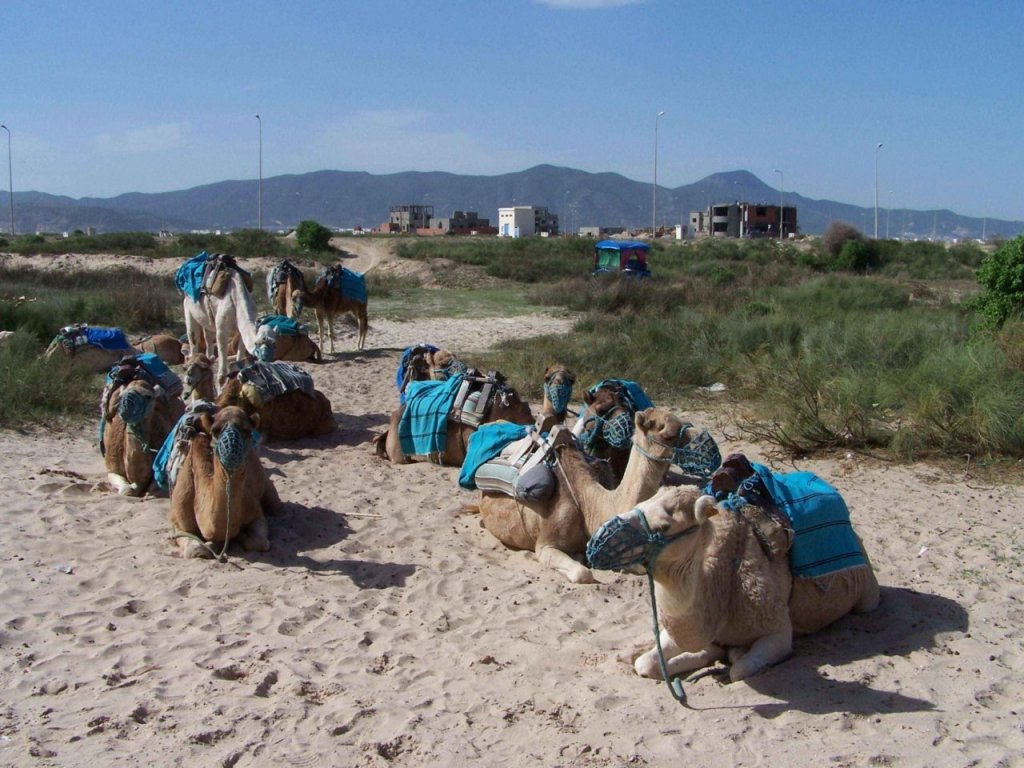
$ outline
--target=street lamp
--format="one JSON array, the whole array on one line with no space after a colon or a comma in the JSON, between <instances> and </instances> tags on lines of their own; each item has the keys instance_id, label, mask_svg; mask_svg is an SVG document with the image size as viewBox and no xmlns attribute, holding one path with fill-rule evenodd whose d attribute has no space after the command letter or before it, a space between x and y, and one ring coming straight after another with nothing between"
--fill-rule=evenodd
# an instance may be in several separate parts
<instances>
[{"instance_id":1,"label":"street lamp","mask_svg":"<svg viewBox=\"0 0 1024 768\"><path fill-rule=\"evenodd\" d=\"M656 235L657 230L656 225L656 209L657 187L658 127L658 122L661 116L665 115L665 111L659 111L656 116L655 122L654 141L654 178L652 190L652 240Z\"/></svg>"},{"instance_id":2,"label":"street lamp","mask_svg":"<svg viewBox=\"0 0 1024 768\"><path fill-rule=\"evenodd\" d=\"M11 160L11 133L9 128L5 124L0 124L0 128L4 129L7 133L8 137L8 154L9 176L9 194L10 216L10 233L13 238L15 234L14 219L13 186L13 178Z\"/></svg>"},{"instance_id":3,"label":"street lamp","mask_svg":"<svg viewBox=\"0 0 1024 768\"><path fill-rule=\"evenodd\" d=\"M883 147L883 143L878 143L875 150L875 176L874 199L874 239L878 240L878 158L879 150Z\"/></svg>"},{"instance_id":4,"label":"street lamp","mask_svg":"<svg viewBox=\"0 0 1024 768\"><path fill-rule=\"evenodd\" d=\"M255 115L259 125L259 169L258 192L258 229L262 232L262 123L260 114Z\"/></svg>"},{"instance_id":5,"label":"street lamp","mask_svg":"<svg viewBox=\"0 0 1024 768\"><path fill-rule=\"evenodd\" d=\"M782 243L783 239L783 232L784 228L783 224L784 220L784 176L783 171L775 168L774 172L780 174L780 204L779 227L779 242Z\"/></svg>"}]
</instances>

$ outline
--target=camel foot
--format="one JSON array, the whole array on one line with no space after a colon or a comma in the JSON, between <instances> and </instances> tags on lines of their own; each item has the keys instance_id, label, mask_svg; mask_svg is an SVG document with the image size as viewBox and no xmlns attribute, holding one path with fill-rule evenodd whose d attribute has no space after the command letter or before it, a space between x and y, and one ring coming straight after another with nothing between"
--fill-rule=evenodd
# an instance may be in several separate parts
<instances>
[{"instance_id":1,"label":"camel foot","mask_svg":"<svg viewBox=\"0 0 1024 768\"><path fill-rule=\"evenodd\" d=\"M130 483L124 476L114 473L108 473L108 480L114 488L118 494L122 496L137 497L142 495L144 491L135 483Z\"/></svg>"},{"instance_id":2,"label":"camel foot","mask_svg":"<svg viewBox=\"0 0 1024 768\"><path fill-rule=\"evenodd\" d=\"M213 553L209 547L204 545L198 541L188 538L182 538L179 543L179 550L180 556L184 559L213 559ZM212 547L212 542L207 543Z\"/></svg>"}]
</instances>

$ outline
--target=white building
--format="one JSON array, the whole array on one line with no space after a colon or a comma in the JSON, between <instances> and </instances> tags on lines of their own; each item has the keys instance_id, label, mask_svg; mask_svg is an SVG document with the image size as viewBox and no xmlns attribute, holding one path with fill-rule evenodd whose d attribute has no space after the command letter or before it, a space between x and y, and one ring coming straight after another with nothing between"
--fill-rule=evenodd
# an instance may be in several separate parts
<instances>
[{"instance_id":1,"label":"white building","mask_svg":"<svg viewBox=\"0 0 1024 768\"><path fill-rule=\"evenodd\" d=\"M531 206L515 206L498 209L498 237L526 237L535 235L535 209Z\"/></svg>"}]
</instances>

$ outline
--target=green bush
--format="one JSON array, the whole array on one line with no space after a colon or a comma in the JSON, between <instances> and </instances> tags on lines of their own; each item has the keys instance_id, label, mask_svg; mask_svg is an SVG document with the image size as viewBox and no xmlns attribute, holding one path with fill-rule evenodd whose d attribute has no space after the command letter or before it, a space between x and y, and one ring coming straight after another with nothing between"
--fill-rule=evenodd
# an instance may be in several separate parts
<instances>
[{"instance_id":1,"label":"green bush","mask_svg":"<svg viewBox=\"0 0 1024 768\"><path fill-rule=\"evenodd\" d=\"M306 251L327 251L330 247L331 231L314 220L305 220L300 222L296 230L296 241L300 248Z\"/></svg>"},{"instance_id":2,"label":"green bush","mask_svg":"<svg viewBox=\"0 0 1024 768\"><path fill-rule=\"evenodd\" d=\"M981 316L985 325L994 328L1000 326L1012 317L1020 317L1024 308L1024 235L1006 242L983 260L977 272L976 277L983 290L982 294L973 300L972 305Z\"/></svg>"}]
</instances>

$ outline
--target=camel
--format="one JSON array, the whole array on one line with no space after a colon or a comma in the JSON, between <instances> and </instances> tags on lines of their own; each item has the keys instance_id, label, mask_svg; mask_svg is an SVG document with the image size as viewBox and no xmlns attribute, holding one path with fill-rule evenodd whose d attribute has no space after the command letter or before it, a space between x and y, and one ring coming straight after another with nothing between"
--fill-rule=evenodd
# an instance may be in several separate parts
<instances>
[{"instance_id":1,"label":"camel","mask_svg":"<svg viewBox=\"0 0 1024 768\"><path fill-rule=\"evenodd\" d=\"M153 480L153 457L185 409L181 398L166 396L146 382L137 379L108 393L106 402L102 404L104 424L102 429L100 446L111 483L120 495L141 496L149 491Z\"/></svg>"},{"instance_id":2,"label":"camel","mask_svg":"<svg viewBox=\"0 0 1024 768\"><path fill-rule=\"evenodd\" d=\"M507 385L502 374L495 372L493 396L480 422L508 421L515 424L530 425L535 422L528 403L522 400L517 391ZM445 447L438 457L438 463L448 466L460 467L464 461L470 435L475 431L476 427L462 422L449 412L446 424ZM402 405L392 412L387 429L373 439L376 455L397 464L409 463L410 459L402 450L399 432L401 422L406 406Z\"/></svg>"},{"instance_id":3,"label":"camel","mask_svg":"<svg viewBox=\"0 0 1024 768\"><path fill-rule=\"evenodd\" d=\"M399 391L400 403L404 403L404 395L406 387L412 381L447 380L450 376L467 371L466 364L459 360L449 350L422 343L406 348L403 352L396 375L396 387Z\"/></svg>"},{"instance_id":4,"label":"camel","mask_svg":"<svg viewBox=\"0 0 1024 768\"><path fill-rule=\"evenodd\" d=\"M138 350L132 347L121 331L116 328L91 327L85 324L64 327L52 341L44 354L45 359L51 359L59 352L77 368L94 373L106 372L125 355L137 354ZM90 343L90 334L98 334L108 337L103 339L100 344Z\"/></svg>"},{"instance_id":5,"label":"camel","mask_svg":"<svg viewBox=\"0 0 1024 768\"><path fill-rule=\"evenodd\" d=\"M252 351L255 358L264 362L277 361L292 361L322 363L323 359L320 347L305 333L280 333L276 331L269 325L264 324L259 327L256 339L256 345Z\"/></svg>"},{"instance_id":6,"label":"camel","mask_svg":"<svg viewBox=\"0 0 1024 768\"><path fill-rule=\"evenodd\" d=\"M168 365L182 365L185 360L182 341L180 338L167 334L157 334L138 338L132 341L132 346L142 352L154 353Z\"/></svg>"},{"instance_id":7,"label":"camel","mask_svg":"<svg viewBox=\"0 0 1024 768\"><path fill-rule=\"evenodd\" d=\"M585 409L574 426L574 432L580 439L587 452L596 457L608 460L616 478L622 478L630 453L630 432L636 405L627 395L625 388L619 385L617 380L607 380L596 385L584 393Z\"/></svg>"},{"instance_id":8,"label":"camel","mask_svg":"<svg viewBox=\"0 0 1024 768\"><path fill-rule=\"evenodd\" d=\"M225 550L228 542L237 537L245 551L267 551L270 547L265 515L279 511L282 503L253 446L253 433L260 425L259 416L248 414L240 408L228 406L221 409L214 415L202 414L199 419L200 426L179 472L171 494L171 523L178 533L181 556L185 558L209 557L214 553L214 544L221 541Z\"/></svg>"},{"instance_id":9,"label":"camel","mask_svg":"<svg viewBox=\"0 0 1024 768\"><path fill-rule=\"evenodd\" d=\"M319 342L322 348L324 341L324 324L326 323L330 341L330 353L335 354L334 328L333 323L335 317L351 313L358 323L357 342L357 350L364 350L368 325L367 302L356 297L344 295L341 287L344 268L336 264L318 277L312 290L296 289L293 293L293 302L298 303L300 307L308 306L313 308L317 324Z\"/></svg>"},{"instance_id":10,"label":"camel","mask_svg":"<svg viewBox=\"0 0 1024 768\"><path fill-rule=\"evenodd\" d=\"M240 407L248 413L259 417L260 432L269 439L297 439L303 437L324 435L334 431L336 424L329 399L317 389L312 396L298 388L264 401L253 384L243 382L237 375L227 381L216 400L218 407L235 406Z\"/></svg>"},{"instance_id":11,"label":"camel","mask_svg":"<svg viewBox=\"0 0 1024 768\"><path fill-rule=\"evenodd\" d=\"M193 354L187 360L184 366L184 386L183 399L214 401L216 397L216 386L213 368L213 362L204 354Z\"/></svg>"},{"instance_id":12,"label":"camel","mask_svg":"<svg viewBox=\"0 0 1024 768\"><path fill-rule=\"evenodd\" d=\"M267 294L272 306L274 314L296 319L300 316L303 308L302 301L296 301L298 291L298 297L306 290L306 282L303 273L285 258L281 263L269 272L267 276Z\"/></svg>"},{"instance_id":13,"label":"camel","mask_svg":"<svg viewBox=\"0 0 1024 768\"><path fill-rule=\"evenodd\" d=\"M221 387L226 380L228 373L229 344L233 335L238 331L242 343L238 345L236 361L243 360L246 352L255 349L257 331L255 302L241 274L237 269L225 267L221 275L226 275L226 288L220 297L204 290L197 301L186 291L183 300L183 304L189 348L193 352L204 348L207 355L218 360L217 381ZM200 336L205 337L205 346L200 346Z\"/></svg>"},{"instance_id":14,"label":"camel","mask_svg":"<svg viewBox=\"0 0 1024 768\"><path fill-rule=\"evenodd\" d=\"M539 562L560 572L572 583L594 583L592 571L572 557L584 553L588 538L608 519L655 492L668 472L677 443L696 434L697 428L686 426L681 419L664 409L652 408L635 414L635 429L629 458L622 481L616 486L606 463L590 461L576 444L568 430L559 429L553 440L556 453L555 475L557 486L552 498L544 502L521 502L506 495L492 492L481 492L477 507L482 525L507 547L534 551Z\"/></svg>"},{"instance_id":15,"label":"camel","mask_svg":"<svg viewBox=\"0 0 1024 768\"><path fill-rule=\"evenodd\" d=\"M792 543L792 530L758 507L748 504L734 511L693 487L668 487L621 516L622 523L639 529L642 514L650 531L669 541L660 552L650 552L660 628L659 635L669 677L705 667L728 658L730 679L735 682L756 674L791 654L793 634L815 632L849 613L873 611L879 601L879 586L865 553L865 564L815 578L793 578L787 553ZM634 661L637 673L645 677L662 678L657 645Z\"/></svg>"},{"instance_id":16,"label":"camel","mask_svg":"<svg viewBox=\"0 0 1024 768\"><path fill-rule=\"evenodd\" d=\"M542 432L548 432L557 425L564 425L575 382L575 375L564 366L560 364L552 364L547 367L544 373L543 402L540 414L538 418L538 431Z\"/></svg>"}]
</instances>

